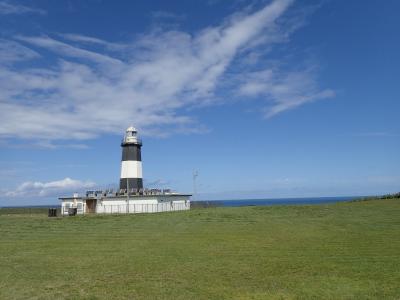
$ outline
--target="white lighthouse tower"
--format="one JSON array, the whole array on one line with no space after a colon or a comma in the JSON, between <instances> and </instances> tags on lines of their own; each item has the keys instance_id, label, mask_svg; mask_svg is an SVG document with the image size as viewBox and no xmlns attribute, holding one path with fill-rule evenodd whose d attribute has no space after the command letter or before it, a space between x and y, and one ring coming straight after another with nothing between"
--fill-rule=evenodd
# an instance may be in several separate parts
<instances>
[{"instance_id":1,"label":"white lighthouse tower","mask_svg":"<svg viewBox=\"0 0 400 300\"><path fill-rule=\"evenodd\" d=\"M121 174L120 179L120 189L128 190L135 190L138 192L143 189L143 183L141 155L141 148L142 144L141 140L137 137L137 130L132 126L128 128L127 127L125 135L121 144L122 150Z\"/></svg>"}]
</instances>

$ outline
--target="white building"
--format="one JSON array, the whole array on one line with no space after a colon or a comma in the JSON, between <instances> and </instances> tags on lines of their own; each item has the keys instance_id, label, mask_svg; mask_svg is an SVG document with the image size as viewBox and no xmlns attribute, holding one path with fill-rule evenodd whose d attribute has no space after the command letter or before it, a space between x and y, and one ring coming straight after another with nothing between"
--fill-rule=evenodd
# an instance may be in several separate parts
<instances>
[{"instance_id":1,"label":"white building","mask_svg":"<svg viewBox=\"0 0 400 300\"><path fill-rule=\"evenodd\" d=\"M71 213L71 208L76 208L76 213L79 214L98 213L102 214L135 213L152 213L172 211L189 210L190 208L190 195L154 191L155 190L150 190L142 195L133 195L123 194L117 195L104 193L100 191L88 193L83 198L76 194L71 197L61 197L61 214L64 215Z\"/></svg>"},{"instance_id":2,"label":"white building","mask_svg":"<svg viewBox=\"0 0 400 300\"><path fill-rule=\"evenodd\" d=\"M136 129L133 127L129 127L121 144L122 152L120 186L119 191L115 193L109 190L105 191L88 191L84 197L75 194L71 197L60 197L61 203L61 214L65 216L74 212L78 214L97 213L109 214L120 213L151 213L171 211L190 210L190 194L184 194L174 193L166 189L162 190L158 189L143 189L142 170L141 151L142 141L138 138Z\"/></svg>"}]
</instances>

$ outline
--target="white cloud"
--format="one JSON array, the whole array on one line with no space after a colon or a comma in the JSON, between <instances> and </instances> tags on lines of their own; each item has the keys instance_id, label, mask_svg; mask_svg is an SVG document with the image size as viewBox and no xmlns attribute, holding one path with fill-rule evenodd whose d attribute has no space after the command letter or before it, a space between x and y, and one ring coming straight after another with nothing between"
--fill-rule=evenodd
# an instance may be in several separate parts
<instances>
[{"instance_id":1,"label":"white cloud","mask_svg":"<svg viewBox=\"0 0 400 300\"><path fill-rule=\"evenodd\" d=\"M280 74L276 75L273 69L269 69L262 71L250 73L246 76L241 85L239 85L239 91L242 95L249 96L263 96L270 100L271 104L265 108L265 117L271 117L282 112L316 100L334 97L335 93L330 89L320 90L316 82L314 73L311 68L307 70L290 72L286 74Z\"/></svg>"},{"instance_id":2,"label":"white cloud","mask_svg":"<svg viewBox=\"0 0 400 300\"><path fill-rule=\"evenodd\" d=\"M119 51L128 50L129 46L125 44L121 43L119 43L109 42L98 38L76 34L61 34L60 36L70 41L76 42L84 44L90 44L99 45L104 47L109 50L115 51Z\"/></svg>"},{"instance_id":3,"label":"white cloud","mask_svg":"<svg viewBox=\"0 0 400 300\"><path fill-rule=\"evenodd\" d=\"M20 197L29 196L34 197L41 196L56 196L61 194L59 193L71 193L83 190L84 189L93 188L96 184L90 181L85 181L75 180L67 177L61 180L56 181L44 182L36 182L28 181L23 183L14 190L5 192L5 197Z\"/></svg>"},{"instance_id":4,"label":"white cloud","mask_svg":"<svg viewBox=\"0 0 400 300\"><path fill-rule=\"evenodd\" d=\"M158 10L157 11L153 11L150 16L154 19L160 20L179 21L183 20L187 17L185 15L181 14L176 14L168 11Z\"/></svg>"},{"instance_id":5,"label":"white cloud","mask_svg":"<svg viewBox=\"0 0 400 300\"><path fill-rule=\"evenodd\" d=\"M39 14L43 14L47 13L45 11L41 9L33 8L17 4L12 4L8 2L4 1L0 1L0 14L6 15L11 14L23 14L32 13Z\"/></svg>"},{"instance_id":6,"label":"white cloud","mask_svg":"<svg viewBox=\"0 0 400 300\"><path fill-rule=\"evenodd\" d=\"M47 36L16 37L20 44L11 42L27 53L14 56L27 59L44 51L51 51L57 58L55 62L46 60L40 68L17 69L6 64L0 65L0 120L0 138L34 139L49 142L53 140L83 140L93 138L105 133L120 134L129 123L139 127L142 133L165 135L172 132L189 132L205 130L203 126L183 113L187 108L213 104L217 100L218 88L221 82L231 79L228 68L241 59L255 47L260 51L260 46L267 47L287 39L287 33L277 21L287 10L292 0L276 0L252 14L237 14L224 21L222 25L207 28L193 35L180 31L156 31L140 36L130 43L112 43L96 38L73 34L61 35L64 41ZM248 81L239 83L241 95L269 94L274 104L269 114L274 114L317 99L329 96L327 91L320 92L312 77L302 77L292 72L285 76L280 72L272 74L277 77L266 82L257 77L255 70L243 70L242 78L254 78L253 82ZM35 52L29 53L27 46L35 48ZM301 87L301 83L306 84L308 88ZM298 78L302 82L296 84Z\"/></svg>"},{"instance_id":7,"label":"white cloud","mask_svg":"<svg viewBox=\"0 0 400 300\"><path fill-rule=\"evenodd\" d=\"M27 48L20 44L13 41L9 41L4 39L0 39L0 64L11 64L20 61L22 61L34 59L39 57L39 54L31 49Z\"/></svg>"},{"instance_id":8,"label":"white cloud","mask_svg":"<svg viewBox=\"0 0 400 300\"><path fill-rule=\"evenodd\" d=\"M61 55L68 56L66 57L85 59L101 64L114 64L118 65L123 63L117 59L101 54L72 46L67 44L50 38L45 36L39 37L26 37L18 36L17 39L28 43L37 46L49 49Z\"/></svg>"},{"instance_id":9,"label":"white cloud","mask_svg":"<svg viewBox=\"0 0 400 300\"><path fill-rule=\"evenodd\" d=\"M144 182L146 187L151 188L164 188L168 187L171 183L171 182L172 181L163 179L147 180L145 178Z\"/></svg>"}]
</instances>

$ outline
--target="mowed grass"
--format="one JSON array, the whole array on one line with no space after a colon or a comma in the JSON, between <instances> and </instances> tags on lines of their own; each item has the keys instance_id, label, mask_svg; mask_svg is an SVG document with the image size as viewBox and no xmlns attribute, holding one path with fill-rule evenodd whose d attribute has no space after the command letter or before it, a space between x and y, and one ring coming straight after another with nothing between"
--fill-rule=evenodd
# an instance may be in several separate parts
<instances>
[{"instance_id":1,"label":"mowed grass","mask_svg":"<svg viewBox=\"0 0 400 300\"><path fill-rule=\"evenodd\" d=\"M389 200L376 200L313 206L283 206L197 209L192 211L141 215L121 215L50 218L44 215L0 214L0 299L313 299L400 299L400 199Z\"/></svg>"}]
</instances>

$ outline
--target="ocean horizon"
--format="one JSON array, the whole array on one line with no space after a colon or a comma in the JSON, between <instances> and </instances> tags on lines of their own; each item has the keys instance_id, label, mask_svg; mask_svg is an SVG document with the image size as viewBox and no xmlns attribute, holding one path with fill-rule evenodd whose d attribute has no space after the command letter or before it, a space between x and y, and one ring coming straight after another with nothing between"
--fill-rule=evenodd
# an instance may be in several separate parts
<instances>
[{"instance_id":1,"label":"ocean horizon","mask_svg":"<svg viewBox=\"0 0 400 300\"><path fill-rule=\"evenodd\" d=\"M248 206L262 206L285 205L297 205L320 204L324 204L350 201L367 197L370 196L341 196L339 197L308 197L286 198L269 198L247 199L235 199L213 200L192 200L191 203L209 203L213 206L233 207ZM59 207L61 204L44 204L42 205L35 205L5 206L1 206L0 208L36 208L55 207Z\"/></svg>"},{"instance_id":2,"label":"ocean horizon","mask_svg":"<svg viewBox=\"0 0 400 300\"><path fill-rule=\"evenodd\" d=\"M238 199L216 200L196 200L191 202L202 202L200 203L209 202L213 205L218 206L230 207L251 206L261 206L284 205L291 205L326 204L331 203L351 201L367 197L368 196L342 196L338 197L309 197L287 198L276 198L254 199Z\"/></svg>"}]
</instances>

